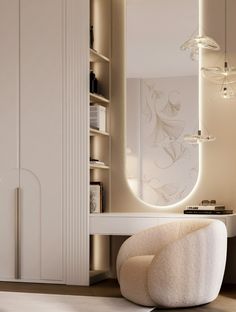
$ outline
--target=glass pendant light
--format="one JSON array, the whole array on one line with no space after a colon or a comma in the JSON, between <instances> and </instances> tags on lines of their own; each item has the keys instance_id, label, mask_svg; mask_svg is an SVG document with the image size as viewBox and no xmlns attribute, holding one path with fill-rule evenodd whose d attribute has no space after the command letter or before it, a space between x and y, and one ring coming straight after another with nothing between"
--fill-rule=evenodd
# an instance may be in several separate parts
<instances>
[{"instance_id":1,"label":"glass pendant light","mask_svg":"<svg viewBox=\"0 0 236 312\"><path fill-rule=\"evenodd\" d=\"M200 131L199 129L197 134L185 135L184 137L184 141L185 141L190 144L196 144L210 142L215 140L216 138L214 136L210 135L203 135L201 129Z\"/></svg>"},{"instance_id":2,"label":"glass pendant light","mask_svg":"<svg viewBox=\"0 0 236 312\"><path fill-rule=\"evenodd\" d=\"M200 14L198 16L198 26L197 30L193 33L189 39L183 43L180 47L181 50L185 50L190 51L190 56L192 60L198 60L199 54L199 50L202 49L207 49L216 51L220 50L220 46L219 45L214 39L210 37L205 35L203 29L202 24L202 20ZM200 6L201 6L201 1L199 1L199 7L198 11L200 12L202 10Z\"/></svg>"},{"instance_id":3,"label":"glass pendant light","mask_svg":"<svg viewBox=\"0 0 236 312\"><path fill-rule=\"evenodd\" d=\"M196 60L198 59L199 51L200 48L213 50L217 51L220 50L220 47L216 41L212 38L208 36L196 34L196 33L192 35L190 39L189 39L181 45L180 49L183 50L189 50L190 52L190 56L192 60Z\"/></svg>"},{"instance_id":4,"label":"glass pendant light","mask_svg":"<svg viewBox=\"0 0 236 312\"><path fill-rule=\"evenodd\" d=\"M228 62L226 61L225 60L223 69L219 67L204 68L204 66L201 70L204 78L205 78L214 83L219 84L230 84L236 82L236 68L234 67L228 67Z\"/></svg>"},{"instance_id":5,"label":"glass pendant light","mask_svg":"<svg viewBox=\"0 0 236 312\"><path fill-rule=\"evenodd\" d=\"M224 60L224 64L223 68L219 67L215 67L207 68L203 67L201 70L204 78L205 78L214 83L222 85L221 86L220 93L221 97L225 98L226 99L232 98L236 96L235 92L230 84L235 83L236 81L236 67L231 67L228 65L227 58L227 0L225 0L225 43Z\"/></svg>"},{"instance_id":6,"label":"glass pendant light","mask_svg":"<svg viewBox=\"0 0 236 312\"><path fill-rule=\"evenodd\" d=\"M222 84L220 92L221 97L225 99L230 99L235 97L236 95L234 90L230 84L226 81L225 80Z\"/></svg>"}]
</instances>

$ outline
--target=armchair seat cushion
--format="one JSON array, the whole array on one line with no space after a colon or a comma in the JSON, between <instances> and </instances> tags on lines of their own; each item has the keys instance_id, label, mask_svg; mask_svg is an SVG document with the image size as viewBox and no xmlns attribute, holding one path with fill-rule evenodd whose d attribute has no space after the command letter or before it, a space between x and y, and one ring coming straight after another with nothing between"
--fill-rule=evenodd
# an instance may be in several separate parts
<instances>
[{"instance_id":1,"label":"armchair seat cushion","mask_svg":"<svg viewBox=\"0 0 236 312\"><path fill-rule=\"evenodd\" d=\"M148 280L147 278L148 274L148 270L153 259L155 255L146 255L144 256L137 256L129 258L124 264L121 269L120 276L122 281L121 286L121 293L126 294L126 298L135 303L142 305L151 306L155 306L155 302L152 299L149 294L148 285Z\"/></svg>"}]
</instances>

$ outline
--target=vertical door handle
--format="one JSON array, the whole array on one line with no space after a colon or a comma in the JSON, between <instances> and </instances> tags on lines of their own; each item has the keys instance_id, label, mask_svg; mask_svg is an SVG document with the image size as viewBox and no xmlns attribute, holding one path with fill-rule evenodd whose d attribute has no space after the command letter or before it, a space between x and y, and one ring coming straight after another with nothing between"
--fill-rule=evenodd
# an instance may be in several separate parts
<instances>
[{"instance_id":1,"label":"vertical door handle","mask_svg":"<svg viewBox=\"0 0 236 312\"><path fill-rule=\"evenodd\" d=\"M20 195L20 189L18 186L16 189L16 198L15 217L15 279L20 279L21 277L21 223L20 204L21 200Z\"/></svg>"}]
</instances>

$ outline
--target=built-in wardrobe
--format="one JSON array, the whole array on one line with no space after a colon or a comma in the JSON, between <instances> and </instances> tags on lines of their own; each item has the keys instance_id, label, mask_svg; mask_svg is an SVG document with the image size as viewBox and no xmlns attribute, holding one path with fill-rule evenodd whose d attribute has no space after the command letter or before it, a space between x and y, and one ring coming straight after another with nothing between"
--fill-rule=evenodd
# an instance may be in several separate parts
<instances>
[{"instance_id":1,"label":"built-in wardrobe","mask_svg":"<svg viewBox=\"0 0 236 312\"><path fill-rule=\"evenodd\" d=\"M89 234L88 230L89 198L89 131L88 120L89 94L88 90L89 78L89 0L0 0L0 163L0 280L75 284L89 285Z\"/></svg>"}]
</instances>

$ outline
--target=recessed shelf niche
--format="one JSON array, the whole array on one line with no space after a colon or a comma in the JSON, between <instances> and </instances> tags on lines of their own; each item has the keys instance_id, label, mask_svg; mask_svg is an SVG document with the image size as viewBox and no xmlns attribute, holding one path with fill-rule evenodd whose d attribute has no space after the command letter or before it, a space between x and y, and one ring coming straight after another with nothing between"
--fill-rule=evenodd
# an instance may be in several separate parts
<instances>
[{"instance_id":1,"label":"recessed shelf niche","mask_svg":"<svg viewBox=\"0 0 236 312\"><path fill-rule=\"evenodd\" d=\"M105 164L103 165L94 163L90 165L90 182L101 182L103 190L102 207L102 212L111 212L110 201L111 201L110 194L111 187L110 183L111 151L110 120L110 113L112 104L110 100L111 96L111 10L111 0L90 0L90 30L93 25L93 47L90 46L90 71L93 71L97 80L97 92L94 94L90 88L90 95L89 93L90 105L97 104L106 107L106 129L104 130L90 128L90 158L99 160ZM90 283L96 282L107 277L110 269L109 257L110 253L110 241L109 237L98 235L92 235L90 238Z\"/></svg>"}]
</instances>

